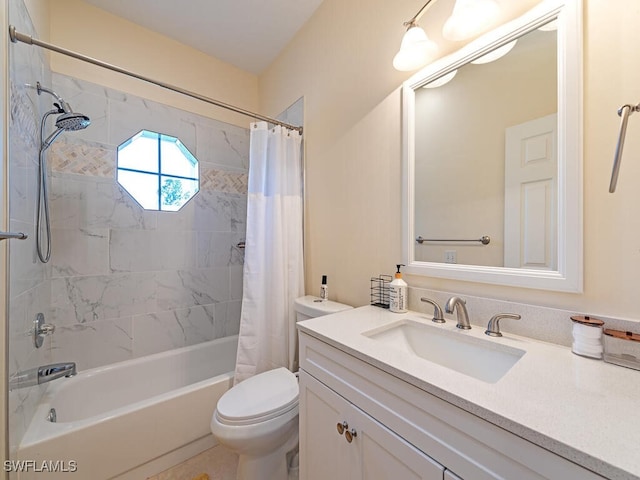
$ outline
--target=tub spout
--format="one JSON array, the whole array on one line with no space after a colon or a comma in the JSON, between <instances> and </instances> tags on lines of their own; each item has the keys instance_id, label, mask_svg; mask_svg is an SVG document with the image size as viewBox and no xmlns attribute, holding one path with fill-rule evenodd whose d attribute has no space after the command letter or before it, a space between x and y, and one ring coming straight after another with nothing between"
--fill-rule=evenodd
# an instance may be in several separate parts
<instances>
[{"instance_id":1,"label":"tub spout","mask_svg":"<svg viewBox=\"0 0 640 480\"><path fill-rule=\"evenodd\" d=\"M59 363L38 367L38 384L44 383L63 377L71 377L77 374L75 362L68 362L64 363Z\"/></svg>"},{"instance_id":2,"label":"tub spout","mask_svg":"<svg viewBox=\"0 0 640 480\"><path fill-rule=\"evenodd\" d=\"M19 372L10 378L9 385L9 390L28 387L49 382L62 377L71 377L77 374L75 362L66 362L47 365L38 367L21 372Z\"/></svg>"}]
</instances>

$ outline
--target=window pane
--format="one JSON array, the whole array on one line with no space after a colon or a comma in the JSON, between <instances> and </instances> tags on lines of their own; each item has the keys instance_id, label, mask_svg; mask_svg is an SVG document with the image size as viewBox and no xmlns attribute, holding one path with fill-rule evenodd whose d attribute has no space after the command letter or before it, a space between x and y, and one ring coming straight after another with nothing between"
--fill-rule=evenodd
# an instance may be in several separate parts
<instances>
[{"instance_id":1,"label":"window pane","mask_svg":"<svg viewBox=\"0 0 640 480\"><path fill-rule=\"evenodd\" d=\"M198 161L177 138L154 132L144 130L122 143L118 148L117 161L117 180L134 199L145 209L154 210L160 209L174 211L179 210L199 190Z\"/></svg>"},{"instance_id":2,"label":"window pane","mask_svg":"<svg viewBox=\"0 0 640 480\"><path fill-rule=\"evenodd\" d=\"M146 209L158 210L158 176L155 174L148 174L118 170L118 181L141 206Z\"/></svg>"},{"instance_id":3,"label":"window pane","mask_svg":"<svg viewBox=\"0 0 640 480\"><path fill-rule=\"evenodd\" d=\"M163 176L161 179L161 210L166 211L178 211L198 190L198 180L188 180Z\"/></svg>"},{"instance_id":4,"label":"window pane","mask_svg":"<svg viewBox=\"0 0 640 480\"><path fill-rule=\"evenodd\" d=\"M197 178L198 172L197 161L193 156L180 141L172 137L162 136L161 147L162 174L192 178Z\"/></svg>"},{"instance_id":5,"label":"window pane","mask_svg":"<svg viewBox=\"0 0 640 480\"><path fill-rule=\"evenodd\" d=\"M143 131L118 148L117 160L119 168L125 168L149 172L158 172L158 134L151 132Z\"/></svg>"}]
</instances>

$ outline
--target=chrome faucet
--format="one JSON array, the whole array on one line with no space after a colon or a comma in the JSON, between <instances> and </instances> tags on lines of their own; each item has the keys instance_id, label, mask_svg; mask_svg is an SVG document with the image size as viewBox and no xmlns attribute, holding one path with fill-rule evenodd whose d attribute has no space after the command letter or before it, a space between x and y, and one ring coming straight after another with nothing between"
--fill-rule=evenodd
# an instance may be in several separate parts
<instances>
[{"instance_id":1,"label":"chrome faucet","mask_svg":"<svg viewBox=\"0 0 640 480\"><path fill-rule=\"evenodd\" d=\"M430 304L434 307L434 312L433 316L432 321L436 323L445 323L445 319L444 319L442 310L441 308L436 301L430 299L422 296L421 301Z\"/></svg>"},{"instance_id":2,"label":"chrome faucet","mask_svg":"<svg viewBox=\"0 0 640 480\"><path fill-rule=\"evenodd\" d=\"M456 327L462 329L466 330L471 329L468 314L466 307L466 301L457 296L453 296L446 302L445 309L446 313L452 314L455 309L457 316L457 323Z\"/></svg>"},{"instance_id":3,"label":"chrome faucet","mask_svg":"<svg viewBox=\"0 0 640 480\"><path fill-rule=\"evenodd\" d=\"M16 374L9 379L9 390L23 388L43 384L62 377L71 377L77 374L75 362L66 362L47 365L33 368Z\"/></svg>"},{"instance_id":4,"label":"chrome faucet","mask_svg":"<svg viewBox=\"0 0 640 480\"><path fill-rule=\"evenodd\" d=\"M500 330L499 322L502 318L506 318L516 320L522 319L519 314L506 313L494 315L491 319L488 324L487 330L485 332L486 335L497 337L501 337L503 336Z\"/></svg>"}]
</instances>

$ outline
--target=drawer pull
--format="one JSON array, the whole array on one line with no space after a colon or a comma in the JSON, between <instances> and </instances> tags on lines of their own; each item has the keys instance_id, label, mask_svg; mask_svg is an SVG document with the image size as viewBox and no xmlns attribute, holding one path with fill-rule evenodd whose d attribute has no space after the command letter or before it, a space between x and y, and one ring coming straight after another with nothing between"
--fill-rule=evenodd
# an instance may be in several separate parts
<instances>
[{"instance_id":1,"label":"drawer pull","mask_svg":"<svg viewBox=\"0 0 640 480\"><path fill-rule=\"evenodd\" d=\"M343 423L338 423L337 426L337 430L340 435L342 435L348 427L348 423L345 421L341 422Z\"/></svg>"},{"instance_id":2,"label":"drawer pull","mask_svg":"<svg viewBox=\"0 0 640 480\"><path fill-rule=\"evenodd\" d=\"M344 435L348 443L351 443L356 436L357 438L357 433L355 429L351 429L350 431L345 431Z\"/></svg>"}]
</instances>

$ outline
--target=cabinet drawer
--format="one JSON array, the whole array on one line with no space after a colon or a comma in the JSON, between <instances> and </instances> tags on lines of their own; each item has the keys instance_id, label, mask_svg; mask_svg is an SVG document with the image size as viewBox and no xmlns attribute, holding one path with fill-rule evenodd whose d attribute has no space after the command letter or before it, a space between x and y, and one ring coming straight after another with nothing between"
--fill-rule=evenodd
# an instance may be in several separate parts
<instances>
[{"instance_id":1,"label":"cabinet drawer","mask_svg":"<svg viewBox=\"0 0 640 480\"><path fill-rule=\"evenodd\" d=\"M337 349L311 336L301 333L300 338L301 368L420 450L464 479L480 480L487 479L516 479L520 480L561 479L602 480L600 476L551 452L529 442L410 384Z\"/></svg>"}]
</instances>

